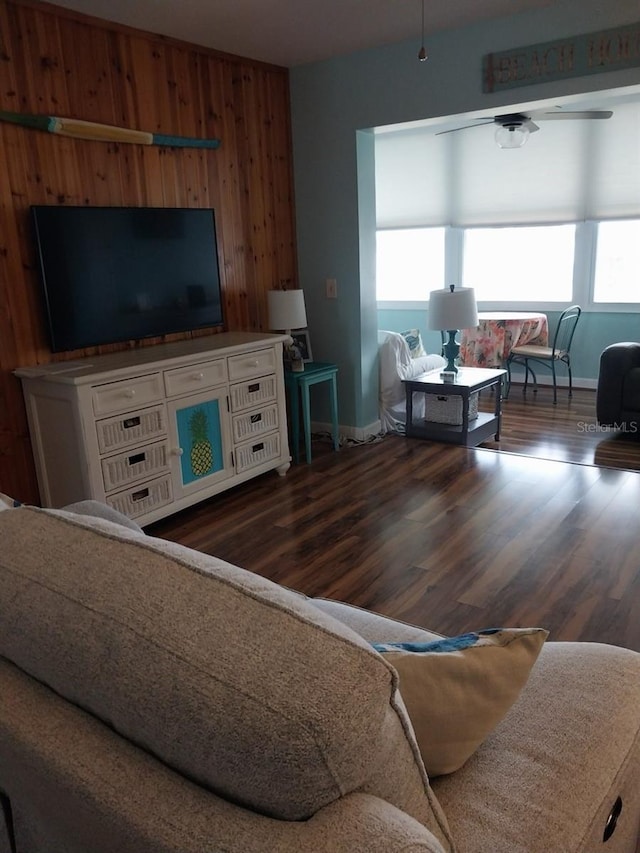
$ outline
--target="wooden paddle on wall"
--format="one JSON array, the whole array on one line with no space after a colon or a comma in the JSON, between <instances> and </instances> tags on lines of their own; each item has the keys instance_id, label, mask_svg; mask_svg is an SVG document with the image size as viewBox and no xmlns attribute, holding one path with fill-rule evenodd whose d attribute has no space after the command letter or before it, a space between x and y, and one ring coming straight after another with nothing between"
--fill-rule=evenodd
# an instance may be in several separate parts
<instances>
[{"instance_id":1,"label":"wooden paddle on wall","mask_svg":"<svg viewBox=\"0 0 640 853\"><path fill-rule=\"evenodd\" d=\"M220 144L220 139L204 139L158 134L118 127L84 120L31 114L24 114L0 110L0 120L59 135L80 139L96 141L149 145L217 149Z\"/></svg>"}]
</instances>

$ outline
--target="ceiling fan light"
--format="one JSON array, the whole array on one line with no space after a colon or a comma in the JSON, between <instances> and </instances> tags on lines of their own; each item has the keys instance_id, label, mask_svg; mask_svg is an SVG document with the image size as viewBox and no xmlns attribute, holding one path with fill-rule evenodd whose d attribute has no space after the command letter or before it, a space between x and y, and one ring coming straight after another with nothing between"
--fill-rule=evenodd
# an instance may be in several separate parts
<instances>
[{"instance_id":1,"label":"ceiling fan light","mask_svg":"<svg viewBox=\"0 0 640 853\"><path fill-rule=\"evenodd\" d=\"M503 125L498 127L495 133L495 140L499 148L510 149L522 147L526 142L529 136L529 129L522 125Z\"/></svg>"}]
</instances>

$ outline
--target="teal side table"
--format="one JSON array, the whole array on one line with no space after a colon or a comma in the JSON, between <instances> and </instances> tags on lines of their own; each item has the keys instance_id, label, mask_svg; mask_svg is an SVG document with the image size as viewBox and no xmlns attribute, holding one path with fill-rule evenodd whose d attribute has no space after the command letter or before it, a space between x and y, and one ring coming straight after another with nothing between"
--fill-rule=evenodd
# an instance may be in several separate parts
<instances>
[{"instance_id":1,"label":"teal side table","mask_svg":"<svg viewBox=\"0 0 640 853\"><path fill-rule=\"evenodd\" d=\"M338 368L335 364L316 362L311 362L304 365L304 371L296 372L285 369L285 385L289 394L291 415L292 447L295 462L299 461L299 436L300 427L299 420L300 398L302 402L303 423L306 457L307 464L311 462L311 426L309 389L311 385L327 381L331 383L330 394L333 445L335 450L339 449L338 415L337 406L337 383L336 379Z\"/></svg>"}]
</instances>

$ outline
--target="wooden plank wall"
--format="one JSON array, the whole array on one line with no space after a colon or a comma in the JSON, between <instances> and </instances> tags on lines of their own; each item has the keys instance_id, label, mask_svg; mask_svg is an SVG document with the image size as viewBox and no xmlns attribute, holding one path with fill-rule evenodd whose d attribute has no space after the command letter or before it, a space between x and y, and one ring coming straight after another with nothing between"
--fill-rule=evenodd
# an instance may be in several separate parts
<instances>
[{"instance_id":1,"label":"wooden plank wall","mask_svg":"<svg viewBox=\"0 0 640 853\"><path fill-rule=\"evenodd\" d=\"M222 139L218 150L166 148L75 140L0 122L0 490L27 502L39 502L20 383L11 372L16 367L128 347L124 345L52 355L48 349L29 216L30 204L49 204L208 207L215 208L226 324L229 330L263 330L267 329L266 291L274 287L297 287L288 71L89 18L51 5L23 0L0 0L0 110L72 117L156 133Z\"/></svg>"}]
</instances>

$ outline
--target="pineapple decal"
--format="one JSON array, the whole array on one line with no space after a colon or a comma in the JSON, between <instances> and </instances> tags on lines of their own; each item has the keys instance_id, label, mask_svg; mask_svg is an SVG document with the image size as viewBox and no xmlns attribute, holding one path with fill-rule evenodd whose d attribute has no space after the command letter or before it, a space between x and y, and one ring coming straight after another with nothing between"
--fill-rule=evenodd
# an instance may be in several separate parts
<instances>
[{"instance_id":1,"label":"pineapple decal","mask_svg":"<svg viewBox=\"0 0 640 853\"><path fill-rule=\"evenodd\" d=\"M209 428L207 414L203 408L197 408L189 418L190 460L192 473L196 477L203 477L213 469L213 449L208 436Z\"/></svg>"}]
</instances>

